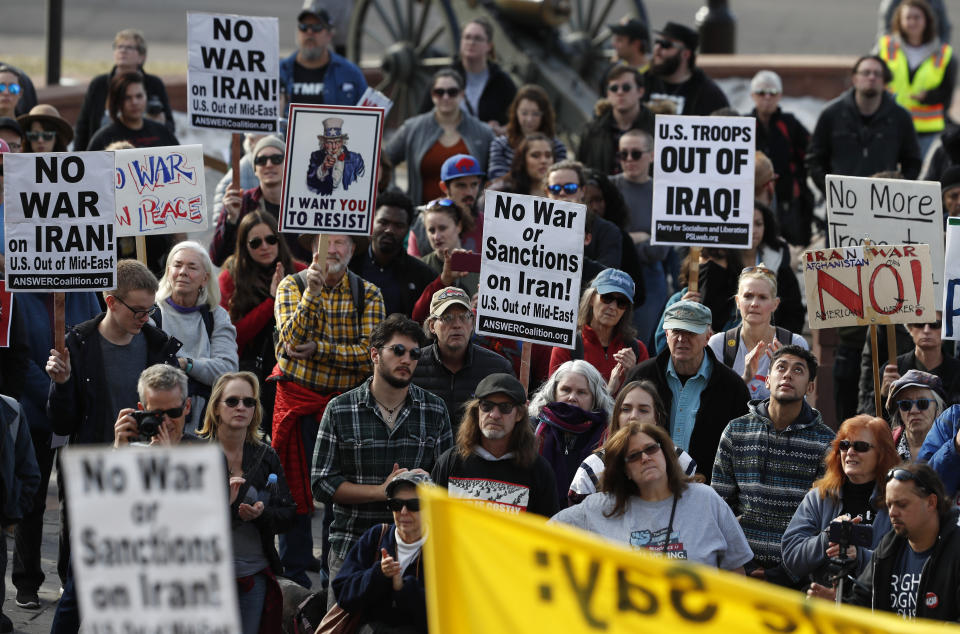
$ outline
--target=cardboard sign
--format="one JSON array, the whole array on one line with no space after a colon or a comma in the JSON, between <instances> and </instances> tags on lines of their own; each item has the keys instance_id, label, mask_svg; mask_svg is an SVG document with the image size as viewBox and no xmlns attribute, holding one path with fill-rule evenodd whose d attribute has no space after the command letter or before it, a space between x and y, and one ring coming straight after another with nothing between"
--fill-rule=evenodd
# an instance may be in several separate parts
<instances>
[{"instance_id":1,"label":"cardboard sign","mask_svg":"<svg viewBox=\"0 0 960 634\"><path fill-rule=\"evenodd\" d=\"M384 93L372 87L368 87L366 91L361 96L356 105L363 107L378 107L384 109L384 117L388 116L394 102L388 98Z\"/></svg>"},{"instance_id":2,"label":"cardboard sign","mask_svg":"<svg viewBox=\"0 0 960 634\"><path fill-rule=\"evenodd\" d=\"M8 291L61 291L106 290L114 288L116 264L115 250L114 161L112 152L82 152L78 153L5 154L4 220L5 224L6 286Z\"/></svg>"},{"instance_id":3,"label":"cardboard sign","mask_svg":"<svg viewBox=\"0 0 960 634\"><path fill-rule=\"evenodd\" d=\"M377 185L384 111L379 108L294 104L290 106L280 224L281 232L368 235L371 230Z\"/></svg>"},{"instance_id":4,"label":"cardboard sign","mask_svg":"<svg viewBox=\"0 0 960 634\"><path fill-rule=\"evenodd\" d=\"M747 248L751 245L754 196L755 118L750 117L707 117L656 115L652 227L651 244Z\"/></svg>"},{"instance_id":5,"label":"cardboard sign","mask_svg":"<svg viewBox=\"0 0 960 634\"><path fill-rule=\"evenodd\" d=\"M934 272L934 296L938 306L943 300L943 287L944 237L942 219L941 185L937 182L915 181L826 175L826 203L830 245L840 248L862 245L867 241L874 245L913 244L928 244Z\"/></svg>"},{"instance_id":6,"label":"cardboard sign","mask_svg":"<svg viewBox=\"0 0 960 634\"><path fill-rule=\"evenodd\" d=\"M209 217L207 207L202 145L178 146L119 150L114 152L116 171L116 191L115 195L117 236L127 236L202 231L208 227Z\"/></svg>"},{"instance_id":7,"label":"cardboard sign","mask_svg":"<svg viewBox=\"0 0 960 634\"><path fill-rule=\"evenodd\" d=\"M12 321L13 301L13 295L6 290L5 283L0 279L0 348L5 348L10 346L10 333Z\"/></svg>"},{"instance_id":8,"label":"cardboard sign","mask_svg":"<svg viewBox=\"0 0 960 634\"><path fill-rule=\"evenodd\" d=\"M187 13L188 39L188 116L193 127L222 129L237 132L274 132L278 130L279 104L279 53L278 19L274 17L260 17Z\"/></svg>"},{"instance_id":9,"label":"cardboard sign","mask_svg":"<svg viewBox=\"0 0 960 634\"><path fill-rule=\"evenodd\" d=\"M852 247L805 251L803 263L803 273L809 324L812 329L859 325L934 322L936 308L933 291L933 274L928 245L880 245L875 247Z\"/></svg>"},{"instance_id":10,"label":"cardboard sign","mask_svg":"<svg viewBox=\"0 0 960 634\"><path fill-rule=\"evenodd\" d=\"M480 334L513 339L572 349L575 345L582 270L586 207L580 204L487 190L485 194L484 220L476 330Z\"/></svg>"},{"instance_id":11,"label":"cardboard sign","mask_svg":"<svg viewBox=\"0 0 960 634\"><path fill-rule=\"evenodd\" d=\"M960 218L952 217L947 219L945 262L943 275L944 285L944 297L942 305L943 324L942 333L942 339L960 340L960 288L960 235Z\"/></svg>"},{"instance_id":12,"label":"cardboard sign","mask_svg":"<svg viewBox=\"0 0 960 634\"><path fill-rule=\"evenodd\" d=\"M67 491L73 571L86 632L239 632L237 601L223 453L217 445L137 448L67 448L63 461Z\"/></svg>"}]
</instances>

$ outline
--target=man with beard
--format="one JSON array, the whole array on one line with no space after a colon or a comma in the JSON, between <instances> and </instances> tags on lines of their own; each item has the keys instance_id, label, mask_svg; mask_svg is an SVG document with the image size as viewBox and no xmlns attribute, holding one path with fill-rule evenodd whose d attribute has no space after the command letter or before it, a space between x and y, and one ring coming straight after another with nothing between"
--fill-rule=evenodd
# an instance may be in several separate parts
<instances>
[{"instance_id":1,"label":"man with beard","mask_svg":"<svg viewBox=\"0 0 960 634\"><path fill-rule=\"evenodd\" d=\"M466 250L479 251L482 238L483 220L482 209L477 210L476 206L486 174L475 157L465 154L457 154L445 160L441 168L441 179L439 186L442 192L460 208L462 214L474 217L474 226L472 230L461 235L461 245ZM423 257L433 251L427 237L422 215L418 215L411 228L408 251L412 255Z\"/></svg>"},{"instance_id":2,"label":"man with beard","mask_svg":"<svg viewBox=\"0 0 960 634\"><path fill-rule=\"evenodd\" d=\"M286 576L306 587L311 585L305 569L318 570L322 567L314 558L311 525L313 498L310 488L309 467L317 437L319 421L330 399L357 386L368 377L372 368L369 352L371 332L386 317L379 288L346 270L354 249L354 241L347 235L330 235L326 255L318 252L319 236L314 236L312 264L305 270L287 277L278 286L275 303L277 365L273 374L278 380L272 431L272 445L281 460L291 493L297 504L296 524L279 538L279 552Z\"/></svg>"},{"instance_id":3,"label":"man with beard","mask_svg":"<svg viewBox=\"0 0 960 634\"><path fill-rule=\"evenodd\" d=\"M696 51L699 41L698 33L687 26L668 21L663 29L655 32L652 63L646 76L647 84L647 101L670 101L675 104L677 114L705 116L719 109L728 107L729 103L725 95L718 85L696 66Z\"/></svg>"},{"instance_id":4,"label":"man with beard","mask_svg":"<svg viewBox=\"0 0 960 634\"><path fill-rule=\"evenodd\" d=\"M711 485L730 506L739 520L755 559L745 567L749 575L781 585L800 588L782 564L781 539L794 514L814 481L824 474L823 457L836 434L824 424L821 414L805 402L805 396L814 392L817 367L816 357L800 346L786 345L774 352L766 382L771 397L761 401L751 401L747 414L731 421L723 432L714 464Z\"/></svg>"},{"instance_id":5,"label":"man with beard","mask_svg":"<svg viewBox=\"0 0 960 634\"><path fill-rule=\"evenodd\" d=\"M364 175L365 169L363 158L359 153L353 152L346 147L349 137L343 131L343 119L334 117L323 120L324 134L318 136L322 148L311 153L307 174L306 184L309 190L320 195L331 195L335 189L348 190L351 184Z\"/></svg>"},{"instance_id":6,"label":"man with beard","mask_svg":"<svg viewBox=\"0 0 960 634\"><path fill-rule=\"evenodd\" d=\"M404 193L394 190L389 190L378 196L369 247L351 259L349 267L352 272L381 289L386 314L400 313L410 318L416 302L426 288L436 277L436 273L420 259L410 255L403 250L403 239L408 233L414 212L412 202Z\"/></svg>"},{"instance_id":7,"label":"man with beard","mask_svg":"<svg viewBox=\"0 0 960 634\"><path fill-rule=\"evenodd\" d=\"M298 50L280 62L279 67L280 80L288 102L293 103L344 105L355 105L368 86L363 74L356 65L330 50L334 26L329 12L324 8L322 0L306 0L298 17L298 30L296 36Z\"/></svg>"},{"instance_id":8,"label":"man with beard","mask_svg":"<svg viewBox=\"0 0 960 634\"><path fill-rule=\"evenodd\" d=\"M379 523L390 523L391 517L385 504L387 484L397 475L404 472L429 472L442 454L452 445L450 420L442 400L411 383L426 338L419 324L401 315L392 315L374 329L369 340L369 357L373 365L373 376L358 387L331 400L321 419L313 460L312 489L315 498L333 507L333 521L330 531L331 548L328 559L330 578L335 577L350 549L368 529ZM334 591L328 592L328 608L336 602Z\"/></svg>"},{"instance_id":9,"label":"man with beard","mask_svg":"<svg viewBox=\"0 0 960 634\"><path fill-rule=\"evenodd\" d=\"M806 158L809 174L821 191L825 191L825 175L830 174L867 177L882 171L899 170L907 180L918 177L922 159L911 115L883 88L891 79L891 71L881 58L872 55L859 58L852 70L852 88L829 103L821 113L814 130Z\"/></svg>"}]
</instances>

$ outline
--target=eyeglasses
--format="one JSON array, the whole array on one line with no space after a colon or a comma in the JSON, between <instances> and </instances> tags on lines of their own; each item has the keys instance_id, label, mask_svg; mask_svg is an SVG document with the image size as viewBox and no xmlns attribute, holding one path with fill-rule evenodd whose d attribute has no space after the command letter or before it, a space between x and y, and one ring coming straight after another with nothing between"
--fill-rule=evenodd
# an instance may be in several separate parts
<instances>
[{"instance_id":1,"label":"eyeglasses","mask_svg":"<svg viewBox=\"0 0 960 634\"><path fill-rule=\"evenodd\" d=\"M222 401L227 407L234 408L238 407L238 405L242 403L244 407L251 409L255 408L258 400L252 397L243 397L243 398L232 396L226 398Z\"/></svg>"},{"instance_id":2,"label":"eyeglasses","mask_svg":"<svg viewBox=\"0 0 960 634\"><path fill-rule=\"evenodd\" d=\"M44 131L38 132L32 131L26 133L27 139L32 142L36 142L40 140L49 141L55 140L56 136L56 131Z\"/></svg>"},{"instance_id":3,"label":"eyeglasses","mask_svg":"<svg viewBox=\"0 0 960 634\"><path fill-rule=\"evenodd\" d=\"M265 242L270 246L277 245L279 241L276 235L271 234L261 238L257 237L249 240L248 245L251 249L256 250Z\"/></svg>"},{"instance_id":4,"label":"eyeglasses","mask_svg":"<svg viewBox=\"0 0 960 634\"><path fill-rule=\"evenodd\" d=\"M632 83L626 83L622 84L612 84L608 85L607 90L615 94L619 92L628 93L632 91L633 87Z\"/></svg>"},{"instance_id":5,"label":"eyeglasses","mask_svg":"<svg viewBox=\"0 0 960 634\"><path fill-rule=\"evenodd\" d=\"M911 411L914 404L919 411L925 411L935 402L934 399L921 398L919 399L903 399L897 401L897 405L900 411L904 413Z\"/></svg>"},{"instance_id":6,"label":"eyeglasses","mask_svg":"<svg viewBox=\"0 0 960 634\"><path fill-rule=\"evenodd\" d=\"M21 86L17 83L0 83L0 94L7 92L13 95L19 94L21 91Z\"/></svg>"},{"instance_id":7,"label":"eyeglasses","mask_svg":"<svg viewBox=\"0 0 960 634\"><path fill-rule=\"evenodd\" d=\"M152 410L152 413L160 417L166 416L170 419L176 419L182 416L185 406L185 401L180 407L163 410Z\"/></svg>"},{"instance_id":8,"label":"eyeglasses","mask_svg":"<svg viewBox=\"0 0 960 634\"><path fill-rule=\"evenodd\" d=\"M649 456L653 456L662 450L659 443L654 443L639 450L627 454L625 460L628 464L636 462L640 460L643 454Z\"/></svg>"},{"instance_id":9,"label":"eyeglasses","mask_svg":"<svg viewBox=\"0 0 960 634\"><path fill-rule=\"evenodd\" d=\"M402 344L395 344L391 346L381 346L381 349L389 349L396 357L403 357L408 351L412 360L419 360L422 355L422 349L418 347L414 347L409 349Z\"/></svg>"},{"instance_id":10,"label":"eyeglasses","mask_svg":"<svg viewBox=\"0 0 960 634\"><path fill-rule=\"evenodd\" d=\"M922 330L926 327L928 327L933 330L940 330L942 327L942 320L938 320L931 323L910 323L907 325L911 328L914 328Z\"/></svg>"},{"instance_id":11,"label":"eyeglasses","mask_svg":"<svg viewBox=\"0 0 960 634\"><path fill-rule=\"evenodd\" d=\"M263 155L257 156L254 160L255 165L260 166L265 166L269 162L275 165L281 165L284 161L284 154L273 154L271 155Z\"/></svg>"},{"instance_id":12,"label":"eyeglasses","mask_svg":"<svg viewBox=\"0 0 960 634\"><path fill-rule=\"evenodd\" d=\"M567 183L565 184L555 184L547 186L548 191L554 194L559 194L562 192L573 195L579 191L580 187L579 183Z\"/></svg>"},{"instance_id":13,"label":"eyeglasses","mask_svg":"<svg viewBox=\"0 0 960 634\"><path fill-rule=\"evenodd\" d=\"M448 325L457 322L465 324L471 322L474 316L469 312L461 312L456 314L447 314L437 317L436 319L441 322Z\"/></svg>"},{"instance_id":14,"label":"eyeglasses","mask_svg":"<svg viewBox=\"0 0 960 634\"><path fill-rule=\"evenodd\" d=\"M481 400L479 403L480 410L486 413L492 412L496 407L502 415L506 415L510 413L515 409L516 405L513 401L501 402L496 402L488 400Z\"/></svg>"},{"instance_id":15,"label":"eyeglasses","mask_svg":"<svg viewBox=\"0 0 960 634\"><path fill-rule=\"evenodd\" d=\"M865 441L858 441L842 440L838 442L838 447L840 451L848 451L852 448L859 453L866 453L874 446L870 443Z\"/></svg>"},{"instance_id":16,"label":"eyeglasses","mask_svg":"<svg viewBox=\"0 0 960 634\"><path fill-rule=\"evenodd\" d=\"M608 293L600 295L600 300L605 304L610 304L615 302L618 308L624 309L630 306L631 302L625 297L617 293Z\"/></svg>"},{"instance_id":17,"label":"eyeglasses","mask_svg":"<svg viewBox=\"0 0 960 634\"><path fill-rule=\"evenodd\" d=\"M883 77L884 75L883 70L859 70L856 74L863 77L872 77L870 76L879 77Z\"/></svg>"},{"instance_id":18,"label":"eyeglasses","mask_svg":"<svg viewBox=\"0 0 960 634\"><path fill-rule=\"evenodd\" d=\"M128 305L118 296L113 297L132 312L135 319L140 319L154 315L160 308L155 304L148 309L144 310L136 309Z\"/></svg>"},{"instance_id":19,"label":"eyeglasses","mask_svg":"<svg viewBox=\"0 0 960 634\"><path fill-rule=\"evenodd\" d=\"M400 512L405 507L411 512L416 512L420 511L420 500L416 498L403 499L393 498L388 499L386 504L388 509L392 512Z\"/></svg>"},{"instance_id":20,"label":"eyeglasses","mask_svg":"<svg viewBox=\"0 0 960 634\"><path fill-rule=\"evenodd\" d=\"M666 49L670 49L674 47L676 43L670 40L661 38L654 41L654 45L661 48Z\"/></svg>"},{"instance_id":21,"label":"eyeglasses","mask_svg":"<svg viewBox=\"0 0 960 634\"><path fill-rule=\"evenodd\" d=\"M776 96L780 94L780 90L770 89L765 90L759 90L753 91L753 94L758 96L769 97Z\"/></svg>"},{"instance_id":22,"label":"eyeglasses","mask_svg":"<svg viewBox=\"0 0 960 634\"><path fill-rule=\"evenodd\" d=\"M931 493L933 492L933 488L924 482L922 478L917 474L902 468L892 468L887 472L885 482L889 482L892 478L902 482L912 481L920 488Z\"/></svg>"},{"instance_id":23,"label":"eyeglasses","mask_svg":"<svg viewBox=\"0 0 960 634\"><path fill-rule=\"evenodd\" d=\"M434 97L441 98L445 96L445 95L451 98L457 97L460 94L461 90L459 87L452 87L448 88L433 88L431 92Z\"/></svg>"},{"instance_id":24,"label":"eyeglasses","mask_svg":"<svg viewBox=\"0 0 960 634\"><path fill-rule=\"evenodd\" d=\"M319 33L327 29L329 26L322 24L312 24L298 23L298 28L301 32L305 32L309 31L313 33Z\"/></svg>"}]
</instances>

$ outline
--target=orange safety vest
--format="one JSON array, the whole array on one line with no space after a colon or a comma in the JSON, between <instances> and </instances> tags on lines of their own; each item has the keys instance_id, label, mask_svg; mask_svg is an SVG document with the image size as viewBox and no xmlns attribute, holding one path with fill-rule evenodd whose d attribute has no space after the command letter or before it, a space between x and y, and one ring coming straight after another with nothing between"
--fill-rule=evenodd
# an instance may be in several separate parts
<instances>
[{"instance_id":1,"label":"orange safety vest","mask_svg":"<svg viewBox=\"0 0 960 634\"><path fill-rule=\"evenodd\" d=\"M923 104L912 98L912 95L939 87L944 79L946 68L952 56L952 47L945 43L933 54L923 61L916 71L911 82L906 55L899 43L894 37L887 35L881 38L879 48L880 55L892 72L893 78L887 88L895 96L897 103L910 112L917 132L922 134L938 132L944 130L944 104Z\"/></svg>"}]
</instances>

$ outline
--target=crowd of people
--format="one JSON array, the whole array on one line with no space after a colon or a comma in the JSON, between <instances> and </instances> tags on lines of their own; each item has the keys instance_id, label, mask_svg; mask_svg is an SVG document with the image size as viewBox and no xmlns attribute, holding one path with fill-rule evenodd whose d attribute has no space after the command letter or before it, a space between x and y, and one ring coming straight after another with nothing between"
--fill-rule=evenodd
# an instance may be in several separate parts
<instances>
[{"instance_id":1,"label":"crowd of people","mask_svg":"<svg viewBox=\"0 0 960 634\"><path fill-rule=\"evenodd\" d=\"M426 632L423 547L432 529L421 520L417 486L427 482L497 512L536 514L615 542L713 566L820 597L835 599L837 580L854 576L842 600L912 617L959 621L960 360L941 336L942 320L898 328L898 361L883 368L877 412L863 328L841 328L832 374L835 417L828 420L808 402L819 370L805 327L803 299L793 256L817 235L816 196L828 174L934 179L942 182L944 216L960 216L960 129L948 116L957 67L942 2L885 0L876 52L856 59L849 89L825 106L812 133L779 105L785 86L775 71L761 70L749 83L757 132L753 242L745 249L685 250L651 244L655 114L735 116L722 89L697 65L698 31L671 21L653 35L638 17L611 26L615 58L603 73L595 116L582 131L560 130L548 94L536 84L518 86L494 60L494 25L480 17L463 24L457 61L434 74L422 110L386 136L370 237L295 235L278 231L286 147L279 136L247 134L239 173L228 172L216 188L213 240L205 245L180 235L148 243L147 262L119 259L114 290L66 294L66 347L54 350L52 295L32 292L15 295L11 347L2 350L0 421L17 435L2 446L3 522L15 525L12 579L20 608L40 608L42 526L47 490L59 446L217 444L224 455L242 632L280 632L283 578L308 589L318 577L332 618L348 616L361 632ZM584 203L587 209L579 318L572 350L474 333L479 275L455 269L456 255L481 249L485 189ZM78 151L178 144L164 82L144 70L147 46L141 32L124 28L114 38L112 71L91 80L75 126L37 99L26 73L0 63L0 152ZM354 105L367 84L358 67L333 49L338 17L320 0L307 0L298 16L297 51L279 63L284 98L291 103ZM59 600L52 632L77 632L81 622L60 485ZM134 412L155 411L164 421L156 436L141 434ZM870 527L866 543L848 542L851 527ZM394 166L405 164L405 189L390 181ZM579 148L566 147L562 133L581 134ZM320 534L314 535L314 513L323 513ZM0 632L13 630L3 615Z\"/></svg>"}]
</instances>

